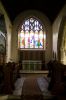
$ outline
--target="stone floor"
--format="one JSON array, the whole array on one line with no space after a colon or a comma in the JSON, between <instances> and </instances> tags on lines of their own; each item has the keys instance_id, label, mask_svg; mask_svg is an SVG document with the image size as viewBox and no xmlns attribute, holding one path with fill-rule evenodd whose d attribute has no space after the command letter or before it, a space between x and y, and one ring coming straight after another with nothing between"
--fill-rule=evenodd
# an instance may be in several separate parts
<instances>
[{"instance_id":1,"label":"stone floor","mask_svg":"<svg viewBox=\"0 0 66 100\"><path fill-rule=\"evenodd\" d=\"M15 90L13 91L13 95L16 95L21 96L22 92L23 82L24 84L25 77L21 77L20 79L19 77L15 83Z\"/></svg>"},{"instance_id":2,"label":"stone floor","mask_svg":"<svg viewBox=\"0 0 66 100\"><path fill-rule=\"evenodd\" d=\"M43 98L50 97L48 98L52 97L51 93L49 92L47 88L48 88L48 84L47 80L50 81L49 79L46 78L48 77L36 77L38 85L41 91L43 96L45 97ZM21 77L20 79L19 77L15 84L15 90L13 91L13 95L16 95L21 96L22 94L23 82L24 84L25 79L29 78L28 77L24 78L26 77ZM31 77L33 78L32 75Z\"/></svg>"},{"instance_id":3,"label":"stone floor","mask_svg":"<svg viewBox=\"0 0 66 100\"><path fill-rule=\"evenodd\" d=\"M0 96L0 100L20 100L22 99L20 98L22 94L22 89L24 88L22 88L24 84L24 82L26 78L27 77L21 77L20 79L19 77L15 83L15 90L13 91L13 95L8 95ZM44 96L44 100L48 100L48 96L49 97L51 98L51 94L50 93L47 89L48 85L47 81L51 81L45 77L36 77L38 85L41 91L42 91L42 95ZM60 96L55 99L49 99L52 100L66 100L66 97L62 96ZM12 99L13 98L19 98L17 99ZM31 77L32 77L32 76L31 75ZM10 98L10 99L9 99L9 98Z\"/></svg>"}]
</instances>

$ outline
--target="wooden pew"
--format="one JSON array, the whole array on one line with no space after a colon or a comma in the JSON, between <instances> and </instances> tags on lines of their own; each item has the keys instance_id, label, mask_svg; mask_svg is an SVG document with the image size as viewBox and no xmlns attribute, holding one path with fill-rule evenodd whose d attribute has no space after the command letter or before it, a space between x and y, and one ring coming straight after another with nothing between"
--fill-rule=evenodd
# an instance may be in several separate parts
<instances>
[{"instance_id":1,"label":"wooden pew","mask_svg":"<svg viewBox=\"0 0 66 100\"><path fill-rule=\"evenodd\" d=\"M4 93L3 92L4 81L4 77L3 68L3 64L0 64L0 94Z\"/></svg>"},{"instance_id":2,"label":"wooden pew","mask_svg":"<svg viewBox=\"0 0 66 100\"><path fill-rule=\"evenodd\" d=\"M18 75L19 68L19 64L17 64L13 62L13 63L10 62L4 65L4 93L7 94L12 94L12 93L14 89L14 85Z\"/></svg>"},{"instance_id":3,"label":"wooden pew","mask_svg":"<svg viewBox=\"0 0 66 100\"><path fill-rule=\"evenodd\" d=\"M12 94L13 89L12 88L12 68L10 67L12 67L10 62L4 65L4 90L3 90L5 94Z\"/></svg>"},{"instance_id":4,"label":"wooden pew","mask_svg":"<svg viewBox=\"0 0 66 100\"><path fill-rule=\"evenodd\" d=\"M53 61L51 64L52 68L51 66L52 70L51 68L52 72L51 70L51 81L50 81L48 89L52 92L53 95L59 95L63 94L65 90L64 89L64 74L66 70L66 67L62 64L57 61Z\"/></svg>"}]
</instances>

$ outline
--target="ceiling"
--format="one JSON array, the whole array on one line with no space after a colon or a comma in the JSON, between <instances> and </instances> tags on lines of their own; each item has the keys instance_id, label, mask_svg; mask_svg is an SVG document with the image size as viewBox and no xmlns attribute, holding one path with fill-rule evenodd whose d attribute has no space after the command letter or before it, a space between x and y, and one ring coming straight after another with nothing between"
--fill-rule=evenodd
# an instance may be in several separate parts
<instances>
[{"instance_id":1,"label":"ceiling","mask_svg":"<svg viewBox=\"0 0 66 100\"><path fill-rule=\"evenodd\" d=\"M50 0L1 0L2 4L3 2L4 7L6 10L12 22L13 22L17 15L22 12L26 10L35 10L40 11L46 15L49 19L51 22L52 24L53 22L60 11L66 2L65 3L66 0L52 0L54 1Z\"/></svg>"}]
</instances>

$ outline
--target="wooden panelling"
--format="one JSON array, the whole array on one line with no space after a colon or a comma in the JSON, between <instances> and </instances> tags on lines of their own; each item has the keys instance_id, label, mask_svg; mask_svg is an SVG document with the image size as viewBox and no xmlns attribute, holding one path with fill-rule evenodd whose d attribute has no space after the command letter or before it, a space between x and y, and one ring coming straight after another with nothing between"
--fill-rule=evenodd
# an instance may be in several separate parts
<instances>
[{"instance_id":1,"label":"wooden panelling","mask_svg":"<svg viewBox=\"0 0 66 100\"><path fill-rule=\"evenodd\" d=\"M44 58L45 54L44 56L45 52L43 51L35 50L37 51L30 50L26 50L24 51L19 51L20 53L19 52L20 60L19 58L20 61L25 60L40 60L44 61L45 59L44 60L45 56Z\"/></svg>"}]
</instances>

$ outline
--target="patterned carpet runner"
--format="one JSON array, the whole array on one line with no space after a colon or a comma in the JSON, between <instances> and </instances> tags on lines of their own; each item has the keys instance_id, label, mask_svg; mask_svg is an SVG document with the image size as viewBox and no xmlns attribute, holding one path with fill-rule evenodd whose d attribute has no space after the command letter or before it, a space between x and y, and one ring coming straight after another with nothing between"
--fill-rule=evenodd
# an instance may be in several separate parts
<instances>
[{"instance_id":1,"label":"patterned carpet runner","mask_svg":"<svg viewBox=\"0 0 66 100\"><path fill-rule=\"evenodd\" d=\"M29 77L31 78L26 78L26 80L24 82L22 92L22 99L25 100L43 100L42 92L41 91L37 83L37 82L36 78L31 77L33 78Z\"/></svg>"}]
</instances>

